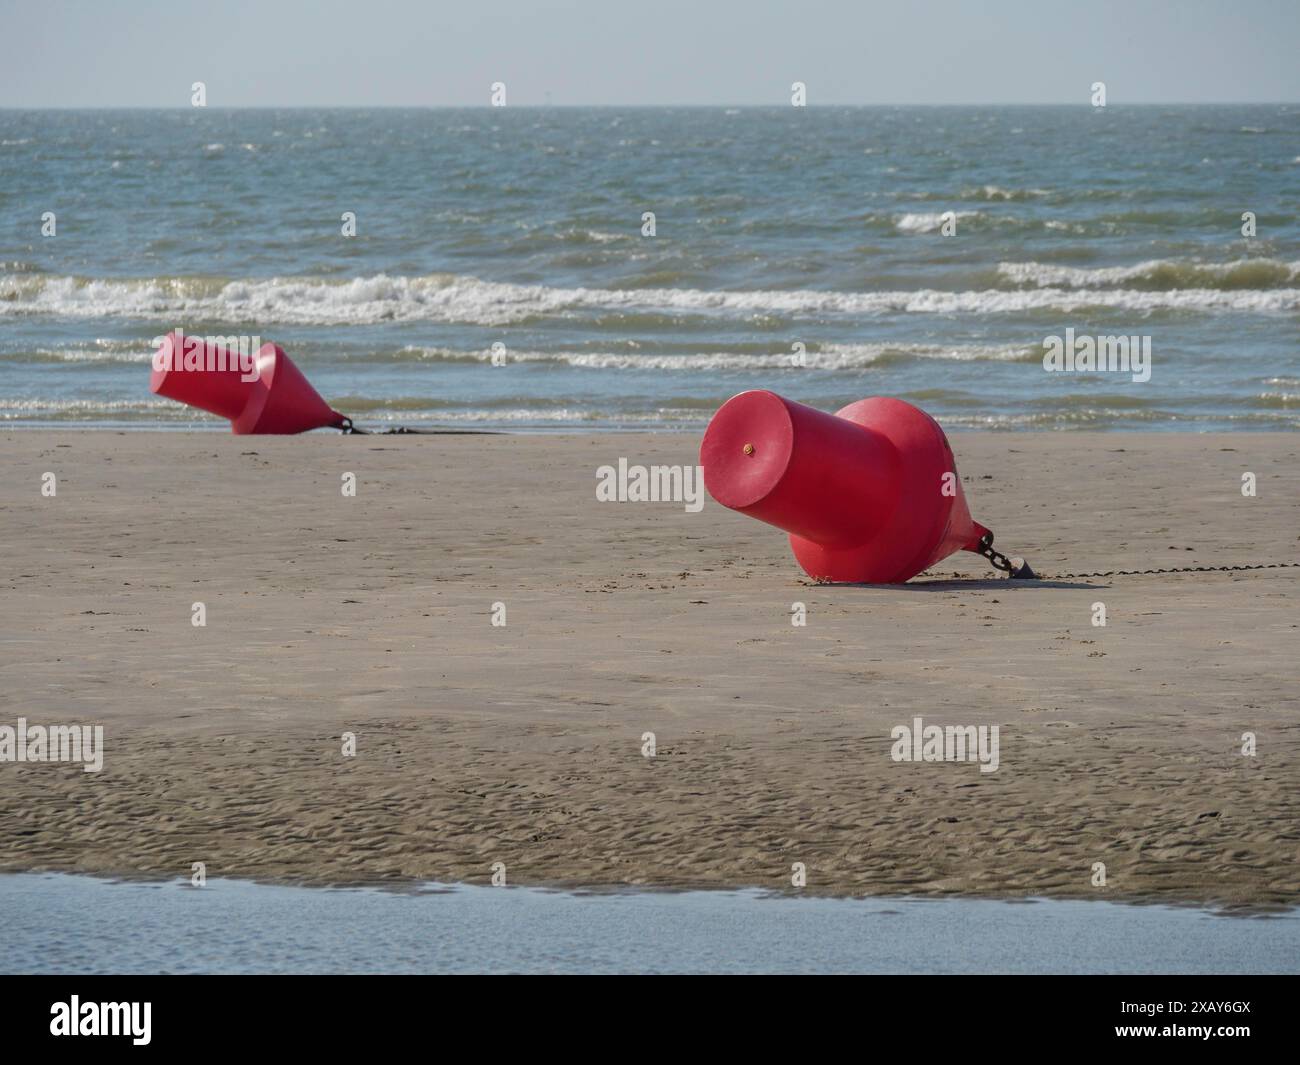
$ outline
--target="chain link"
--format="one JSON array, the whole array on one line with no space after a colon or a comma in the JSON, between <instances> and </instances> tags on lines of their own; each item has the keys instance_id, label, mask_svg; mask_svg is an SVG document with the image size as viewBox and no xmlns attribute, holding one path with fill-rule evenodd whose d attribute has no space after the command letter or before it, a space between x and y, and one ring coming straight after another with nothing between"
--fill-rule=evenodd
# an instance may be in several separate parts
<instances>
[{"instance_id":1,"label":"chain link","mask_svg":"<svg viewBox=\"0 0 1300 1065\"><path fill-rule=\"evenodd\" d=\"M1198 573L1244 571L1254 571L1281 568L1300 568L1300 562L1284 562L1282 563L1180 567L1142 570L1055 574L1041 579L1056 580L1094 578L1121 576L1154 575L1180 573Z\"/></svg>"},{"instance_id":2,"label":"chain link","mask_svg":"<svg viewBox=\"0 0 1300 1065\"><path fill-rule=\"evenodd\" d=\"M470 429L421 428L401 426L378 430L370 430L355 425L350 418L345 417L338 427L344 435L500 435L497 430Z\"/></svg>"},{"instance_id":3,"label":"chain link","mask_svg":"<svg viewBox=\"0 0 1300 1065\"><path fill-rule=\"evenodd\" d=\"M1254 571L1282 568L1300 568L1300 562L1283 562L1281 563L1178 567L1141 570L1100 571L1084 573L1070 573L1035 576L1040 580L1059 580L1101 578L1120 576L1159 575L1167 574ZM996 569L1014 575L1020 571L1012 560L992 546L994 535L990 532L984 535L979 542L978 553L989 561Z\"/></svg>"},{"instance_id":4,"label":"chain link","mask_svg":"<svg viewBox=\"0 0 1300 1065\"><path fill-rule=\"evenodd\" d=\"M997 569L1010 573L1013 569L1013 565L1010 559L992 546L993 534L988 531L980 540L978 553L987 559Z\"/></svg>"},{"instance_id":5,"label":"chain link","mask_svg":"<svg viewBox=\"0 0 1300 1065\"><path fill-rule=\"evenodd\" d=\"M1022 579L1035 580L1042 579L1034 571L1027 561L1022 558L1010 558L992 547L994 534L987 530L979 542L979 554L988 559L994 567L1007 573L1010 579Z\"/></svg>"}]
</instances>

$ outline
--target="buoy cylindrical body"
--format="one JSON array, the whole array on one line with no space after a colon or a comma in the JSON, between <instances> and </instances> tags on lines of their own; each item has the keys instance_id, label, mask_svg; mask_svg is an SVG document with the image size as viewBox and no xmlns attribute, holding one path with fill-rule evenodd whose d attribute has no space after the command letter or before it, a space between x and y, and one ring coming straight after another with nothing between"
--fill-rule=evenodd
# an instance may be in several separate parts
<instances>
[{"instance_id":1,"label":"buoy cylindrical body","mask_svg":"<svg viewBox=\"0 0 1300 1065\"><path fill-rule=\"evenodd\" d=\"M831 546L849 547L867 540L891 509L898 493L896 456L889 441L850 422L766 391L749 391L732 398L714 416L700 450L707 490L722 504L791 533ZM863 476L863 470L873 470L873 476Z\"/></svg>"},{"instance_id":2,"label":"buoy cylindrical body","mask_svg":"<svg viewBox=\"0 0 1300 1065\"><path fill-rule=\"evenodd\" d=\"M241 353L213 343L207 343L200 337L174 332L166 335L154 355L150 386L152 392L229 419L235 419L244 408L258 377L250 356L241 364Z\"/></svg>"},{"instance_id":3,"label":"buoy cylindrical body","mask_svg":"<svg viewBox=\"0 0 1300 1065\"><path fill-rule=\"evenodd\" d=\"M957 549L974 549L986 529L971 520L948 441L937 423L920 409L900 400L878 397L857 402L832 415L759 389L735 396L718 410L705 433L700 452L707 491L723 505L787 531L797 560L810 576L823 580L868 583L901 583Z\"/></svg>"}]
</instances>

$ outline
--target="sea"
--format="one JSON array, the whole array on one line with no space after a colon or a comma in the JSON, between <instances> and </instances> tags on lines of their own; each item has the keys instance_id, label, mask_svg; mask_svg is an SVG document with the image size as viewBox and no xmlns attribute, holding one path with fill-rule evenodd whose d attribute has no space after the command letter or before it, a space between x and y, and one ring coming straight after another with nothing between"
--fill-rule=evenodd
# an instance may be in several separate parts
<instances>
[{"instance_id":1,"label":"sea","mask_svg":"<svg viewBox=\"0 0 1300 1065\"><path fill-rule=\"evenodd\" d=\"M1300 104L1231 106L328 109L0 110L0 427L229 429L225 422L149 393L149 366L155 338L170 330L280 343L330 403L362 425L554 431L701 430L716 406L743 389L766 388L828 410L870 395L898 395L932 412L946 428L1074 430L1281 430L1300 423ZM1150 380L1125 372L1048 372L1043 354L1069 328L1082 337L1125 336L1150 345Z\"/></svg>"},{"instance_id":2,"label":"sea","mask_svg":"<svg viewBox=\"0 0 1300 1065\"><path fill-rule=\"evenodd\" d=\"M1121 904L1103 901L805 897L758 891L571 892L479 885L416 884L400 891L361 888L329 889L212 878L201 888L184 881L117 881L63 874L0 874L0 974L343 973L564 973L1181 974L1300 973L1300 910L1239 916L1200 908Z\"/></svg>"}]
</instances>

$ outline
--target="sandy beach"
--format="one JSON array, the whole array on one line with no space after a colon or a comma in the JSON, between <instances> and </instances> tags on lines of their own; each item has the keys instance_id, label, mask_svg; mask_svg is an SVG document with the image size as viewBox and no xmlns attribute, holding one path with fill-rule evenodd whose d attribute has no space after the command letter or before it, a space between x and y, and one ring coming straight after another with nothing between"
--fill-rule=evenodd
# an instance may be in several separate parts
<instances>
[{"instance_id":1,"label":"sandy beach","mask_svg":"<svg viewBox=\"0 0 1300 1065\"><path fill-rule=\"evenodd\" d=\"M209 875L314 883L487 881L500 861L511 884L789 887L793 863L805 863L808 893L1099 897L1268 907L1300 900L1300 569L1006 583L974 555L960 554L906 587L822 587L804 581L780 532L717 506L597 502L596 467L610 463L696 463L697 435L237 438L210 433L15 432L1 435L0 724L103 724L103 771L67 764L0 763L0 868L186 878L200 861ZM1042 574L1296 561L1300 556L1300 443L1293 434L961 434L952 437L973 514ZM890 730L918 716L937 724L1000 726L1000 766L894 762ZM1257 497L1239 491L1244 471L1257 475ZM807 626L791 626L793 603L806 604ZM340 493L344 473L357 475L355 499ZM43 473L57 475L55 497L41 495ZM1107 627L1091 624L1095 602L1106 604ZM356 734L356 756L342 755L343 732ZM642 756L644 733L655 733L656 756ZM1245 732L1256 735L1255 757L1241 754ZM493 626L493 603L505 604L506 625ZM201 601L207 625L190 624Z\"/></svg>"}]
</instances>

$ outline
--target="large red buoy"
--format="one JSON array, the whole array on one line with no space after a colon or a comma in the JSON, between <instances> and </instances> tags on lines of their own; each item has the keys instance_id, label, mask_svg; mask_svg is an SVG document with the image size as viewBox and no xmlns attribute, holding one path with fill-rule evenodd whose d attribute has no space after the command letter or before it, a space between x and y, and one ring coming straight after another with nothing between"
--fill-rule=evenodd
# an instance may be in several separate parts
<instances>
[{"instance_id":1,"label":"large red buoy","mask_svg":"<svg viewBox=\"0 0 1300 1065\"><path fill-rule=\"evenodd\" d=\"M992 540L989 531L971 518L948 440L935 420L913 405L897 399L878 397L857 401L830 415L762 389L735 395L717 411L706 430L699 453L707 489L720 504L787 531L796 559L809 576L819 580L860 583L901 583L958 550L983 551Z\"/></svg>"},{"instance_id":2,"label":"large red buoy","mask_svg":"<svg viewBox=\"0 0 1300 1065\"><path fill-rule=\"evenodd\" d=\"M291 434L324 427L345 428L349 423L346 417L328 406L280 346L264 343L250 360L229 348L178 332L166 334L154 355L150 386L152 392L230 419L234 434Z\"/></svg>"}]
</instances>

